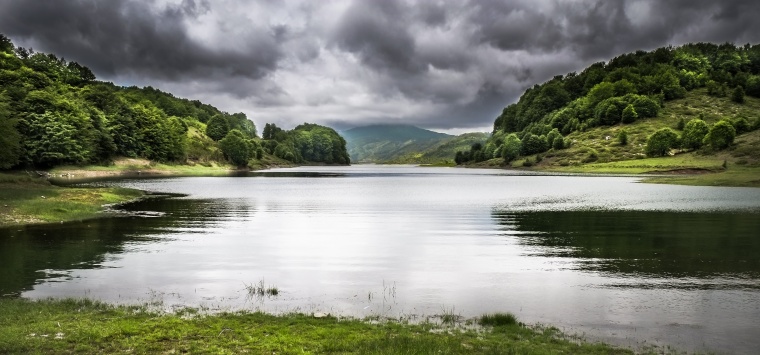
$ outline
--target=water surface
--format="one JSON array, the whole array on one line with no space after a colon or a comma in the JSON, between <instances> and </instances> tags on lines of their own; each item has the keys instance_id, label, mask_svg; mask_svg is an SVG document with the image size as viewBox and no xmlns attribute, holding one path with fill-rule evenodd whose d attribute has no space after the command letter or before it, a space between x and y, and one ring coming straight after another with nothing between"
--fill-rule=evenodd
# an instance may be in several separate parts
<instances>
[{"instance_id":1,"label":"water surface","mask_svg":"<svg viewBox=\"0 0 760 355\"><path fill-rule=\"evenodd\" d=\"M125 206L133 215L58 225L0 229L0 294L33 298L83 296L114 302L130 303L160 300L167 306L200 306L215 309L260 309L273 312L320 311L356 316L377 315L415 318L453 312L468 317L496 311L515 313L523 322L553 324L565 330L628 346L671 345L681 349L751 353L760 346L760 189L700 187L641 184L633 177L605 177L525 175L496 170L373 166L309 167L253 173L242 177L131 179L98 183L185 196L149 199ZM262 281L281 290L277 297L251 297L245 287Z\"/></svg>"}]
</instances>

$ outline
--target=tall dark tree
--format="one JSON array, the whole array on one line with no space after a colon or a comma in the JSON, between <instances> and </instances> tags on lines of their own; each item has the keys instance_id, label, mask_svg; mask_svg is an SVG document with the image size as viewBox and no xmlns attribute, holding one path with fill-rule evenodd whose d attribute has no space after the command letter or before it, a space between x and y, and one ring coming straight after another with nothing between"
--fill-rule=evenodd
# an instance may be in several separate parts
<instances>
[{"instance_id":1,"label":"tall dark tree","mask_svg":"<svg viewBox=\"0 0 760 355\"><path fill-rule=\"evenodd\" d=\"M224 138L228 133L230 129L228 122L223 116L218 115L211 118L207 124L206 133L212 140L218 141Z\"/></svg>"}]
</instances>

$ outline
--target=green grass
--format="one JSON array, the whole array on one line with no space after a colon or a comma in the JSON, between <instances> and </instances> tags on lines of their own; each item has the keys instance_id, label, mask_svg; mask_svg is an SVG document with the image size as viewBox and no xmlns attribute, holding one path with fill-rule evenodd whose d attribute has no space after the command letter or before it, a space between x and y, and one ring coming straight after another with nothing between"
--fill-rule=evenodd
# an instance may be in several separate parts
<instances>
[{"instance_id":1,"label":"green grass","mask_svg":"<svg viewBox=\"0 0 760 355\"><path fill-rule=\"evenodd\" d=\"M239 312L208 315L196 309L185 309L169 314L151 311L150 306L114 306L86 300L53 300L33 301L14 299L0 299L0 353L19 354L75 353L84 354L123 353L146 354L150 353L277 354L568 354L632 354L630 350L616 348L603 344L585 342L566 337L555 328L528 327L517 323L493 324L489 328L471 329L431 324L407 324L395 321L367 322L361 320L330 317L318 318L304 314L271 315L262 313Z\"/></svg>"},{"instance_id":2,"label":"green grass","mask_svg":"<svg viewBox=\"0 0 760 355\"><path fill-rule=\"evenodd\" d=\"M572 173L627 174L660 174L664 176L644 179L645 182L708 186L737 186L760 187L760 129L738 135L733 145L726 150L714 151L707 147L694 151L672 151L672 156L649 158L644 153L647 138L658 129L668 127L675 130L680 120L688 121L702 116L708 124L713 124L723 118L744 118L753 123L760 119L760 99L747 97L744 104L737 104L726 98L718 98L707 95L704 88L687 93L685 98L667 102L657 118L642 119L631 124L596 127L583 132L574 132L566 137L572 142L571 147L556 151L552 150L541 154L541 161L537 162L536 155L519 158L509 164L510 168ZM483 167L503 166L501 159L493 159L472 166ZM628 131L628 144L622 146L616 138L621 129Z\"/></svg>"},{"instance_id":3,"label":"green grass","mask_svg":"<svg viewBox=\"0 0 760 355\"><path fill-rule=\"evenodd\" d=\"M124 158L115 161L112 165L60 166L49 171L53 176L78 177L95 177L114 176L122 174L132 174L136 173L148 175L155 174L164 175L187 176L219 176L228 175L234 168L228 165L223 165L213 162L194 164L173 164L157 163L142 159L134 159Z\"/></svg>"},{"instance_id":4,"label":"green grass","mask_svg":"<svg viewBox=\"0 0 760 355\"><path fill-rule=\"evenodd\" d=\"M64 188L51 185L46 180L39 178L34 178L20 174L8 174L2 173L0 177L0 217L0 225L12 225L59 222L92 218L96 217L103 213L103 205L120 203L136 199L142 196L143 192L137 190L122 188Z\"/></svg>"},{"instance_id":5,"label":"green grass","mask_svg":"<svg viewBox=\"0 0 760 355\"><path fill-rule=\"evenodd\" d=\"M517 319L513 314L509 313L495 313L493 314L486 314L481 316L479 320L479 324L483 326L511 326L519 324L518 323Z\"/></svg>"}]
</instances>

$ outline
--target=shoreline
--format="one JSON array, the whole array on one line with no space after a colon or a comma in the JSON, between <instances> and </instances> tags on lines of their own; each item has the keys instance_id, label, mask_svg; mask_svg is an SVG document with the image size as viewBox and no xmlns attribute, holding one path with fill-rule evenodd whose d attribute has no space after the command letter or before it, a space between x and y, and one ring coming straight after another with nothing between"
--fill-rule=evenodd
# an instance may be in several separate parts
<instances>
[{"instance_id":1,"label":"shoreline","mask_svg":"<svg viewBox=\"0 0 760 355\"><path fill-rule=\"evenodd\" d=\"M760 166L749 166L730 163L725 166L723 161L707 160L683 161L685 160L670 161L665 158L654 158L603 163L593 163L575 166L561 166L542 164L526 167L522 167L522 161L527 159L535 161L535 157L529 157L504 165L499 158L497 159L461 166L467 168L495 169L544 173L554 173L587 174L591 176L627 176L640 177L642 183L665 184L689 186L747 187L760 188Z\"/></svg>"},{"instance_id":2,"label":"shoreline","mask_svg":"<svg viewBox=\"0 0 760 355\"><path fill-rule=\"evenodd\" d=\"M341 354L450 353L460 354L513 353L632 354L636 352L660 353L666 350L658 348L628 349L565 334L555 327L522 324L511 314L498 313L467 320L441 314L439 322L410 323L406 321L376 317L361 319L318 313L289 313L277 315L252 311L227 312L208 314L201 309L183 308L168 313L155 310L151 304L120 306L84 299L56 299L36 300L0 298L0 353L51 353L73 352L89 354L129 351L139 353L172 353L176 352L207 353L337 353Z\"/></svg>"}]
</instances>

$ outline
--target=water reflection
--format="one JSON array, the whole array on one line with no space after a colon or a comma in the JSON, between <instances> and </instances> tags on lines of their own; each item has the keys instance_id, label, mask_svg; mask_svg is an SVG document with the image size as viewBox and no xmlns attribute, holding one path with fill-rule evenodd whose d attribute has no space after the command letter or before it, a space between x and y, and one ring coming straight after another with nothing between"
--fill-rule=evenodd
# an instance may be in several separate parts
<instances>
[{"instance_id":1,"label":"water reflection","mask_svg":"<svg viewBox=\"0 0 760 355\"><path fill-rule=\"evenodd\" d=\"M117 258L121 254L139 249L143 245L169 241L174 233L204 233L228 216L252 213L251 205L244 203L234 203L224 200L190 200L161 197L156 197L124 205L120 209L126 212L115 217L65 223L0 228L0 296L17 296L32 289L37 284L70 280L72 270L101 268L108 261Z\"/></svg>"},{"instance_id":2,"label":"water reflection","mask_svg":"<svg viewBox=\"0 0 760 355\"><path fill-rule=\"evenodd\" d=\"M521 244L532 248L530 255L537 257L562 257L576 260L574 267L580 270L608 274L613 277L621 276L645 279L654 278L691 278L706 279L720 276L733 278L737 281L726 284L700 283L695 285L694 280L681 284L664 283L661 287L742 287L760 288L760 284L755 280L760 279L760 239L756 237L760 228L760 221L754 213L639 211L549 211L515 212L494 210L492 216L503 228L504 234L515 237ZM656 280L650 280L646 285L657 286Z\"/></svg>"},{"instance_id":3,"label":"water reflection","mask_svg":"<svg viewBox=\"0 0 760 355\"><path fill-rule=\"evenodd\" d=\"M60 225L0 229L0 290L32 298L84 296L119 303L143 302L146 294L159 294L168 306L208 306L214 309L261 309L265 311L323 311L354 316L432 314L453 308L467 318L494 311L516 312L524 321L547 323L627 345L641 341L677 346L685 350L714 350L749 353L758 347L760 308L759 222L760 189L718 188L637 184L634 177L529 176L494 170L361 166L285 169L232 177L129 179L99 183L176 194L184 197L148 200L126 206L132 216ZM280 288L279 297L251 300L243 286L263 280Z\"/></svg>"}]
</instances>

